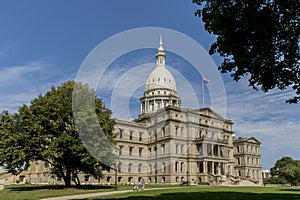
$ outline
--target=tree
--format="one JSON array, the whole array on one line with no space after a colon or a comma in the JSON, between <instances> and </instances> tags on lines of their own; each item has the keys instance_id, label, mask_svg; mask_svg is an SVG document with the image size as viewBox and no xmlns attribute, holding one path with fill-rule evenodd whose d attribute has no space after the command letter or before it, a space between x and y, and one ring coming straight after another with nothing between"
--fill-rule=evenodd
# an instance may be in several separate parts
<instances>
[{"instance_id":1,"label":"tree","mask_svg":"<svg viewBox=\"0 0 300 200\"><path fill-rule=\"evenodd\" d=\"M277 177L277 179L275 178L272 179L274 180L279 180L283 183L287 182L293 185L296 185L300 183L300 161L294 159L290 157L282 157L281 159L277 160L274 166L274 167L271 168L271 174L273 177Z\"/></svg>"},{"instance_id":2,"label":"tree","mask_svg":"<svg viewBox=\"0 0 300 200\"><path fill-rule=\"evenodd\" d=\"M107 146L104 150L102 141L104 137L114 144L114 139L116 135L114 131L115 120L111 118L111 111L107 109L101 100L95 96L95 92L84 85L72 81L68 81L57 88L53 87L45 95L41 95L32 101L30 106L23 105L16 114L11 115L5 110L0 117L0 135L1 139L0 146L0 164L5 165L9 172L16 174L24 169L24 163L30 164L30 161L41 160L50 164L52 173L62 177L67 188L71 185L72 176L76 178L75 184L80 184L77 174L83 172L92 175L98 179L101 175L101 169L107 169L114 162L113 145ZM95 106L83 107L85 110L81 116L81 122L86 124L85 129L86 137L92 138L92 140L88 140L89 144L93 146L95 154L87 150L87 147L78 131L79 126L75 126L74 113L74 109L79 110L83 108L76 108L76 104L72 103L74 86L81 95L80 96L92 99ZM103 130L95 129L99 132L91 131L88 129L94 129L94 124L88 126L91 120L92 113L95 113L97 121L97 126L101 126ZM108 159L105 164L99 160L98 154Z\"/></svg>"},{"instance_id":3,"label":"tree","mask_svg":"<svg viewBox=\"0 0 300 200\"><path fill-rule=\"evenodd\" d=\"M224 58L222 63L219 67L219 70L224 73L231 73L233 80L237 81L243 76L249 76L249 85L256 89L260 89L265 92L269 91L270 89L277 88L282 90L291 88L296 93L286 102L293 103L297 103L300 99L300 68L299 64L300 52L299 46L300 24L300 1L296 0L265 0L261 1L245 0L194 0L193 2L198 4L200 9L195 13L201 15L205 28L209 33L217 36L216 41L211 45L210 54L218 53Z\"/></svg>"}]
</instances>

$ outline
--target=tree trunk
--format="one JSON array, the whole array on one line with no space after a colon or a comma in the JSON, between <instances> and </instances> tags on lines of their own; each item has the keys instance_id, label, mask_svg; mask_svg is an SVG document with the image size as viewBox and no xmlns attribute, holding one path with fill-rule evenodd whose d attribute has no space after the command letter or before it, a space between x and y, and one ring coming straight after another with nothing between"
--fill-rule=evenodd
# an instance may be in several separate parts
<instances>
[{"instance_id":1,"label":"tree trunk","mask_svg":"<svg viewBox=\"0 0 300 200\"><path fill-rule=\"evenodd\" d=\"M70 188L71 186L71 169L68 167L67 167L65 176L64 180L65 182L65 186L66 188Z\"/></svg>"},{"instance_id":2,"label":"tree trunk","mask_svg":"<svg viewBox=\"0 0 300 200\"><path fill-rule=\"evenodd\" d=\"M80 180L78 177L78 175L76 173L77 185L81 185Z\"/></svg>"}]
</instances>

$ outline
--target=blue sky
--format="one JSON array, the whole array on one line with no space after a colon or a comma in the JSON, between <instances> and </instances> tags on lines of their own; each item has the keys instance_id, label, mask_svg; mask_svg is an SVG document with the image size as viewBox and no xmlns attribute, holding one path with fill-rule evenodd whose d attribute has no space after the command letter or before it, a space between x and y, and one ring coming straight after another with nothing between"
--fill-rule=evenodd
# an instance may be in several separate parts
<instances>
[{"instance_id":1,"label":"blue sky","mask_svg":"<svg viewBox=\"0 0 300 200\"><path fill-rule=\"evenodd\" d=\"M80 65L86 57L99 43L116 34L131 29L143 27L160 27L175 30L185 34L192 38L208 50L215 37L206 33L200 19L194 16L194 12L197 8L191 1L169 0L161 1L157 0L147 1L134 0L126 1L91 0L29 0L25 1L13 0L2 0L0 10L0 110L8 110L14 113L21 104L29 104L30 100L47 91L53 85L58 86L63 82L75 78ZM244 137L254 136L262 142L262 160L263 168L270 168L276 160L284 156L291 156L299 160L300 148L298 144L300 140L299 125L300 110L299 105L290 105L283 102L292 95L292 91L281 91L275 90L265 94L260 91L255 91L248 87L247 79L243 79L237 83L230 80L229 75L221 75L226 89L227 107L227 112L226 116L234 121L234 130L236 135ZM111 68L111 73L107 72L106 84L102 85L98 93L109 105L111 88L109 90L110 82L115 78L121 78L116 73L144 63L155 62L154 58L155 50L147 49L127 54L115 61ZM167 63L173 73L179 72L190 81L193 88L197 88L197 78L190 66L185 60L169 52ZM142 87L135 91L130 101L131 114L136 116L139 105L135 106L138 98L143 91ZM184 90L180 81L180 76L175 75L179 94ZM221 59L217 56L211 56L218 65ZM182 105L193 107L192 102L185 101ZM151 71L145 65L145 73ZM105 89L108 93L99 93ZM147 77L146 73L140 79ZM198 98L202 94L196 93Z\"/></svg>"}]
</instances>

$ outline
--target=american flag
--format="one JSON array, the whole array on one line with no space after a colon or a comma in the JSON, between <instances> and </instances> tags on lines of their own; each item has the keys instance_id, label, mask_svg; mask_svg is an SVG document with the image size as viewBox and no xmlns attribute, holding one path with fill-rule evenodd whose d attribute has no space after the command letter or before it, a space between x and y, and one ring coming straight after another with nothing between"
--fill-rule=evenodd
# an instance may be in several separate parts
<instances>
[{"instance_id":1,"label":"american flag","mask_svg":"<svg viewBox=\"0 0 300 200\"><path fill-rule=\"evenodd\" d=\"M207 83L211 80L207 77L203 76L203 79L204 83L209 84Z\"/></svg>"}]
</instances>

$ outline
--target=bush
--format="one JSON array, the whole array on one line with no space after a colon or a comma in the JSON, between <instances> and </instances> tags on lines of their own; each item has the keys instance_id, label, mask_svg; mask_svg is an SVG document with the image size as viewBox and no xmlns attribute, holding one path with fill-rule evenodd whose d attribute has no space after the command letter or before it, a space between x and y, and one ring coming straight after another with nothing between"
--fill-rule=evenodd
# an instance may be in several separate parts
<instances>
[{"instance_id":1,"label":"bush","mask_svg":"<svg viewBox=\"0 0 300 200\"><path fill-rule=\"evenodd\" d=\"M206 182L198 182L198 185L210 185L210 183Z\"/></svg>"}]
</instances>

